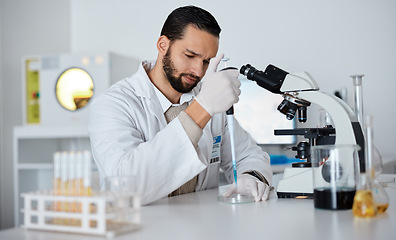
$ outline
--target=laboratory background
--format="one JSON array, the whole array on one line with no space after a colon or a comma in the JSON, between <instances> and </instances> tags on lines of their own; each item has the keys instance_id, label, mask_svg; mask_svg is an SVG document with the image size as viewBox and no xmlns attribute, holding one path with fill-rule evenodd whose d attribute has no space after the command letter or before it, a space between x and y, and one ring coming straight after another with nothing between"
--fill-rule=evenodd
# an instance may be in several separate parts
<instances>
[{"instance_id":1,"label":"laboratory background","mask_svg":"<svg viewBox=\"0 0 396 240\"><path fill-rule=\"evenodd\" d=\"M230 59L227 65L239 67L248 63L263 71L269 63L291 72L308 71L317 82L323 92L329 93L340 92L349 106L353 106L353 87L351 75L362 74L364 113L373 116L374 142L383 159L386 173L395 173L396 147L394 123L396 116L393 100L396 86L396 0L351 0L347 1L287 0L272 1L266 0L251 0L239 1L211 0L193 1L173 0L169 1L151 0L142 1L128 0L111 1L107 0L15 0L0 0L0 171L0 229L13 228L15 223L15 174L24 174L38 178L43 177L38 173L31 173L29 167L35 170L35 166L25 165L26 171L15 171L14 151L15 147L14 128L26 125L24 106L23 60L30 56L39 56L49 54L87 54L110 53L123 56L136 62L147 59L155 59L157 55L156 44L163 23L168 14L177 7L191 4L199 6L211 12L216 18L222 29L219 52L225 53ZM275 143L262 143L262 148L271 154L278 155L284 154L293 157L293 153L285 153L284 149L289 144ZM314 127L318 125L320 109L313 107L308 109L308 121L304 124L293 122L299 127ZM261 121L256 122L256 128L268 128L272 121L279 121L266 117L264 113ZM38 141L32 146L23 146L27 149L36 148L46 151L46 143ZM124 77L132 75L136 70L136 65L132 65ZM56 105L49 105L48 112L55 111ZM58 128L70 127L71 123L66 122ZM256 100L250 99L253 104Z\"/></svg>"}]
</instances>

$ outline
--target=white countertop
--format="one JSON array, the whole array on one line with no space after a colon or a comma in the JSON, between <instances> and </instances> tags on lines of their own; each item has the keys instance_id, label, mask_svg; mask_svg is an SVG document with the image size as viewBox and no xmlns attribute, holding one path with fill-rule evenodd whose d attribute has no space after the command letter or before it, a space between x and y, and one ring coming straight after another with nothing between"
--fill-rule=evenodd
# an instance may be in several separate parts
<instances>
[{"instance_id":1,"label":"white countertop","mask_svg":"<svg viewBox=\"0 0 396 240\"><path fill-rule=\"evenodd\" d=\"M160 200L151 205L142 207L142 228L138 231L116 237L115 239L170 239L174 240L181 239L300 239L308 240L313 239L325 240L330 239L376 239L380 240L395 239L396 233L396 184L386 188L390 201L390 205L386 213L373 219L364 219L354 218L351 210L334 211L315 209L312 199L278 199L275 192L272 192L269 201L234 205L217 202L218 189L213 189ZM39 239L44 240L63 239L71 240L106 239L103 237L96 237L84 235L37 231L28 231L18 228L0 231L0 239L25 240ZM281 176L277 174L274 179L278 181Z\"/></svg>"}]
</instances>

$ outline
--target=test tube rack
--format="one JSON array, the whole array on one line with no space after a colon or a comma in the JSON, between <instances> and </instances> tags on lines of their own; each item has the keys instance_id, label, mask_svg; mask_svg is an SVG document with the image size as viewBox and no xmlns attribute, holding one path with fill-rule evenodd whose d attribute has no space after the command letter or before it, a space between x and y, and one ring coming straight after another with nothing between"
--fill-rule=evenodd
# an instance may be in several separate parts
<instances>
[{"instance_id":1,"label":"test tube rack","mask_svg":"<svg viewBox=\"0 0 396 240\"><path fill-rule=\"evenodd\" d=\"M24 209L21 210L24 215L24 224L22 227L29 230L40 230L65 232L103 236L110 238L123 233L134 231L139 229L141 225L140 210L141 205L139 195L132 193L119 193L101 192L95 193L91 196L66 196L56 195L51 191L39 191L21 194L24 199ZM56 207L58 205L67 206L60 209Z\"/></svg>"}]
</instances>

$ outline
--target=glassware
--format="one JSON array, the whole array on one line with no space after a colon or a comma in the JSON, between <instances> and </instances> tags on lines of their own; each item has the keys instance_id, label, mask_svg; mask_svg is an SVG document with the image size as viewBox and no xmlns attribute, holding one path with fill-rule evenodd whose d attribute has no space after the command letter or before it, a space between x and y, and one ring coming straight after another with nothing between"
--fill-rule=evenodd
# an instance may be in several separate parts
<instances>
[{"instance_id":1,"label":"glassware","mask_svg":"<svg viewBox=\"0 0 396 240\"><path fill-rule=\"evenodd\" d=\"M363 91L362 80L364 76L363 74L357 74L355 75L351 75L350 77L352 78L354 89L354 112L361 126L363 131L366 126L364 117L363 96ZM375 170L375 177L377 178L382 172L382 167L383 163L381 155L376 147L373 144L372 153L372 163Z\"/></svg>"},{"instance_id":2,"label":"glassware","mask_svg":"<svg viewBox=\"0 0 396 240\"><path fill-rule=\"evenodd\" d=\"M367 150L367 158L369 161L369 167L371 178L373 179L372 192L375 201L377 206L378 213L384 213L388 207L389 203L389 198L386 192L383 187L379 184L378 179L379 175L378 172L381 173L377 169L378 165L375 160L376 149L374 145L373 124L373 117L369 115L365 118L366 128ZM381 165L381 171L382 169L382 163Z\"/></svg>"},{"instance_id":3,"label":"glassware","mask_svg":"<svg viewBox=\"0 0 396 240\"><path fill-rule=\"evenodd\" d=\"M389 205L389 198L384 188L380 185L375 176L375 166L373 163L374 156L373 131L373 116L367 116L365 120L366 126L366 172L362 174L360 180L359 188L355 196L353 206L353 212L354 216L358 217L367 218L372 218L386 211Z\"/></svg>"},{"instance_id":4,"label":"glassware","mask_svg":"<svg viewBox=\"0 0 396 240\"><path fill-rule=\"evenodd\" d=\"M314 204L315 208L324 209L335 210L352 209L353 201L355 195L357 179L359 173L358 154L359 147L356 145L318 145L311 148L311 160L313 176L314 198Z\"/></svg>"}]
</instances>

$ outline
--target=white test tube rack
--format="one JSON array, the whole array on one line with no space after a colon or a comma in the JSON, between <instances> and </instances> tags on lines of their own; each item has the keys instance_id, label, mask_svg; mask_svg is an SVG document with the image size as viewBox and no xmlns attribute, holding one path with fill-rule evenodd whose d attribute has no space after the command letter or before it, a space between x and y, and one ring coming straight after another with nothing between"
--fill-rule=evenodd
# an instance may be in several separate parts
<instances>
[{"instance_id":1,"label":"white test tube rack","mask_svg":"<svg viewBox=\"0 0 396 240\"><path fill-rule=\"evenodd\" d=\"M55 195L50 191L33 192L21 194L24 199L24 209L20 210L24 213L24 224L22 227L26 229L66 232L104 236L110 238L120 234L137 230L141 227L140 209L141 205L139 196L133 193L125 194L127 193L118 194L101 192L88 196L65 196ZM75 212L55 210L53 206L59 204L80 204L81 211Z\"/></svg>"}]
</instances>

